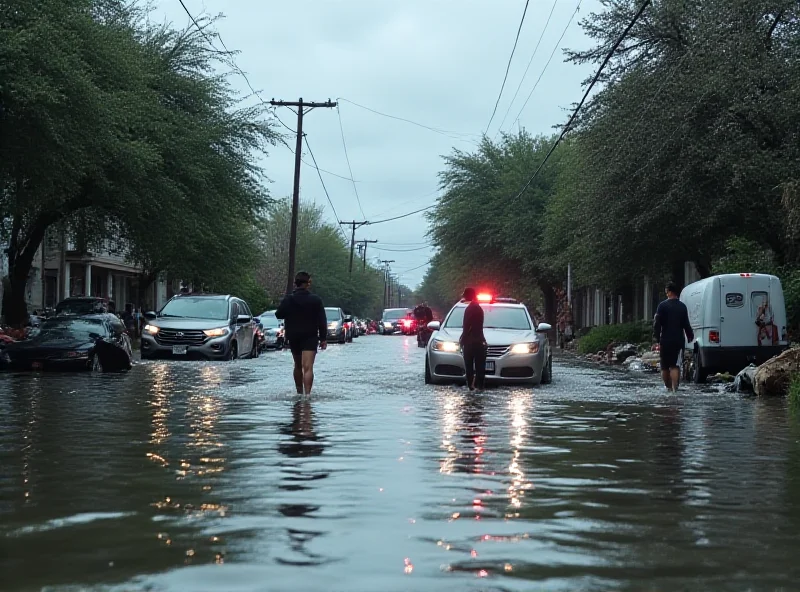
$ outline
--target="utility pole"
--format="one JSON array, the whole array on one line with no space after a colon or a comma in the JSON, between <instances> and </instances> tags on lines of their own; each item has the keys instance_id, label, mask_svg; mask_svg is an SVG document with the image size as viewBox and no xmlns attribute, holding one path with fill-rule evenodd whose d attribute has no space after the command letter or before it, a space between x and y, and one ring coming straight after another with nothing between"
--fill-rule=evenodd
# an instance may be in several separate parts
<instances>
[{"instance_id":1,"label":"utility pole","mask_svg":"<svg viewBox=\"0 0 800 592\"><path fill-rule=\"evenodd\" d=\"M298 102L277 101L273 99L269 102L273 106L297 107L297 133L295 153L294 187L293 194L290 234L287 293L292 292L294 279L296 252L297 229L299 206L300 178L303 133L302 128L304 115L317 107L331 108L336 107L338 103L329 101L325 102L304 102L301 97Z\"/></svg>"},{"instance_id":2,"label":"utility pole","mask_svg":"<svg viewBox=\"0 0 800 592\"><path fill-rule=\"evenodd\" d=\"M347 222L339 221L339 225L347 225L352 227L351 238L350 261L349 269L349 273L352 274L353 269L353 265L355 242L355 232L356 228L370 223L366 221L359 221L361 222L353 221Z\"/></svg>"},{"instance_id":3,"label":"utility pole","mask_svg":"<svg viewBox=\"0 0 800 592\"><path fill-rule=\"evenodd\" d=\"M358 248L362 256L363 268L364 271L366 268L366 260L367 245L371 243L377 243L379 240L368 240L365 239L358 241Z\"/></svg>"},{"instance_id":4,"label":"utility pole","mask_svg":"<svg viewBox=\"0 0 800 592\"><path fill-rule=\"evenodd\" d=\"M382 260L380 261L384 266L384 309L385 309L390 307L389 290L389 264L396 261L392 260Z\"/></svg>"}]
</instances>

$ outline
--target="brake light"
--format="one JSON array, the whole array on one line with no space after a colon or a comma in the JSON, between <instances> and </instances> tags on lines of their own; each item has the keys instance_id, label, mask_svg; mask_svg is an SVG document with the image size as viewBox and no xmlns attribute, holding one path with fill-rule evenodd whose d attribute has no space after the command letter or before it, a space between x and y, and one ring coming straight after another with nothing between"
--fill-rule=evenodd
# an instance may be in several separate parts
<instances>
[{"instance_id":1,"label":"brake light","mask_svg":"<svg viewBox=\"0 0 800 592\"><path fill-rule=\"evenodd\" d=\"M406 319L406 320L403 321L404 326L408 327L411 326L411 320Z\"/></svg>"},{"instance_id":2,"label":"brake light","mask_svg":"<svg viewBox=\"0 0 800 592\"><path fill-rule=\"evenodd\" d=\"M710 330L712 331L709 331L709 342L714 343L719 343L720 341L720 336L719 331L714 330Z\"/></svg>"},{"instance_id":3,"label":"brake light","mask_svg":"<svg viewBox=\"0 0 800 592\"><path fill-rule=\"evenodd\" d=\"M491 302L492 300L492 294L482 293L477 295L477 300L480 302Z\"/></svg>"}]
</instances>

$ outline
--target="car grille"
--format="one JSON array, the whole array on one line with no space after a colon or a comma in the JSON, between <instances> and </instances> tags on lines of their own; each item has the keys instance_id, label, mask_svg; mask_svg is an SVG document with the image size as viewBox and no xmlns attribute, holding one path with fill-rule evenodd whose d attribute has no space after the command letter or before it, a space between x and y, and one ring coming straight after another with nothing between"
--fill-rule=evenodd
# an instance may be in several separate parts
<instances>
[{"instance_id":1,"label":"car grille","mask_svg":"<svg viewBox=\"0 0 800 592\"><path fill-rule=\"evenodd\" d=\"M161 344L170 345L196 345L201 344L206 340L206 336L202 330L185 330L169 329L161 328L156 336L156 340Z\"/></svg>"},{"instance_id":2,"label":"car grille","mask_svg":"<svg viewBox=\"0 0 800 592\"><path fill-rule=\"evenodd\" d=\"M534 376L534 372L533 368L529 367L511 367L507 368L503 368L501 371L501 377L506 378L531 378Z\"/></svg>"},{"instance_id":3,"label":"car grille","mask_svg":"<svg viewBox=\"0 0 800 592\"><path fill-rule=\"evenodd\" d=\"M487 351L487 358L497 358L502 356L509 351L510 346L506 345L499 346L488 346Z\"/></svg>"}]
</instances>

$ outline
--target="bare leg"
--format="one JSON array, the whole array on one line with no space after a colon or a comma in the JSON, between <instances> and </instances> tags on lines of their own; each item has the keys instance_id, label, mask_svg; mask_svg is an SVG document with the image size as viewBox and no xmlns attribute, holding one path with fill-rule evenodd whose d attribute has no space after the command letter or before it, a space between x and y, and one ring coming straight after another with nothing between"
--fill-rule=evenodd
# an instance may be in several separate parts
<instances>
[{"instance_id":1,"label":"bare leg","mask_svg":"<svg viewBox=\"0 0 800 592\"><path fill-rule=\"evenodd\" d=\"M293 352L294 365L293 372L293 376L296 388L297 394L303 394L303 378L302 357L299 353L295 355Z\"/></svg>"},{"instance_id":2,"label":"bare leg","mask_svg":"<svg viewBox=\"0 0 800 592\"><path fill-rule=\"evenodd\" d=\"M679 367L672 367L670 370L670 375L673 393L677 390L680 382L680 373L681 371Z\"/></svg>"},{"instance_id":3,"label":"bare leg","mask_svg":"<svg viewBox=\"0 0 800 592\"><path fill-rule=\"evenodd\" d=\"M672 387L672 383L671 374L670 370L666 370L662 369L661 373L664 384L667 389L671 389Z\"/></svg>"},{"instance_id":4,"label":"bare leg","mask_svg":"<svg viewBox=\"0 0 800 592\"><path fill-rule=\"evenodd\" d=\"M313 386L314 374L313 368L316 355L316 351L302 351L302 384L306 395L310 394Z\"/></svg>"}]
</instances>

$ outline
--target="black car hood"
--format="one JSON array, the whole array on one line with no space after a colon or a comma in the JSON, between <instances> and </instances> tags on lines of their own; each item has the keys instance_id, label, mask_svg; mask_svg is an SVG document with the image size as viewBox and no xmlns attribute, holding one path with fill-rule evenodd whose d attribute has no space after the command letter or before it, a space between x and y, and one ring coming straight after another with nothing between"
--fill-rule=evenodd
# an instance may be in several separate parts
<instances>
[{"instance_id":1,"label":"black car hood","mask_svg":"<svg viewBox=\"0 0 800 592\"><path fill-rule=\"evenodd\" d=\"M31 353L39 350L46 351L67 351L86 350L91 349L94 345L94 341L90 338L54 339L39 339L33 338L8 344L5 350L11 355L18 353Z\"/></svg>"}]
</instances>

